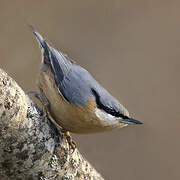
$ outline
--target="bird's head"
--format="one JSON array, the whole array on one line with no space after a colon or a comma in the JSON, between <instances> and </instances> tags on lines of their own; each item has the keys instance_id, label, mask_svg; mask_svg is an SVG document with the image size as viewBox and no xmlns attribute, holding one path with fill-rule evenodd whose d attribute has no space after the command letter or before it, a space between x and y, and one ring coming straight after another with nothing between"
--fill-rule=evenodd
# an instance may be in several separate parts
<instances>
[{"instance_id":1,"label":"bird's head","mask_svg":"<svg viewBox=\"0 0 180 180\"><path fill-rule=\"evenodd\" d=\"M124 127L131 124L143 124L143 123L135 119L130 117L128 110L122 105L116 99L105 92L103 97L100 97L100 96L97 91L98 90L92 89L92 91L95 97L97 105L97 107L95 110L95 112L98 117L106 126L107 123L107 127L109 125L115 126Z\"/></svg>"}]
</instances>

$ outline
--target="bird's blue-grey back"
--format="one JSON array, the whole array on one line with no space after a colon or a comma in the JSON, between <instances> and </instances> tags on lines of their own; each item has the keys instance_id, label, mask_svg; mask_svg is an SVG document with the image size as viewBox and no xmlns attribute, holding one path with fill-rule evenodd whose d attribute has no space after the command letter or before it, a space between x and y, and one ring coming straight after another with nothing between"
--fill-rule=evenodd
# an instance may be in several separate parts
<instances>
[{"instance_id":1,"label":"bird's blue-grey back","mask_svg":"<svg viewBox=\"0 0 180 180\"><path fill-rule=\"evenodd\" d=\"M60 92L68 102L74 105L85 106L90 98L94 98L96 101L98 106L102 109L111 114L115 114L115 115L119 114L124 115L122 114L127 114L127 110L106 90L95 80L89 72L80 66L75 63L66 55L50 46L42 37L42 36L33 29L33 33L34 33L41 46L44 50L44 55L46 63L50 65L51 66L54 77L56 84L57 87Z\"/></svg>"}]
</instances>

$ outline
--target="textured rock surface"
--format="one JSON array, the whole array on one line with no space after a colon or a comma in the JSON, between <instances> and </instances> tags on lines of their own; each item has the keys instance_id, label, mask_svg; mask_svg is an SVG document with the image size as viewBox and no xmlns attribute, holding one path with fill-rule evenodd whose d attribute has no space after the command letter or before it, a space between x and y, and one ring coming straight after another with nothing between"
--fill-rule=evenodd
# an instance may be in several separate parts
<instances>
[{"instance_id":1,"label":"textured rock surface","mask_svg":"<svg viewBox=\"0 0 180 180\"><path fill-rule=\"evenodd\" d=\"M25 179L30 180L39 179L44 180L63 179L61 180L80 179L103 179L99 173L84 159L77 149L76 149L73 154L62 133L57 130L52 123L43 116L40 110L24 93L14 80L7 75L4 71L0 69L0 179L3 180L9 179L18 180Z\"/></svg>"}]
</instances>

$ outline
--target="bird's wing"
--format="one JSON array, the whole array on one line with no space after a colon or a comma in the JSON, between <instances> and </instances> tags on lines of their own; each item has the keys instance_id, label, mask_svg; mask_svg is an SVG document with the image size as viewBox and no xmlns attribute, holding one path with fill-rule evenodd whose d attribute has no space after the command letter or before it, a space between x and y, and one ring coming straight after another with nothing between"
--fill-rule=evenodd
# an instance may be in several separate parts
<instances>
[{"instance_id":1,"label":"bird's wing","mask_svg":"<svg viewBox=\"0 0 180 180\"><path fill-rule=\"evenodd\" d=\"M80 66L74 63L75 62L68 57L68 56L52 47L42 38L42 36L31 27L33 32L41 47L43 51L43 56L44 60L43 61L51 66L54 77L56 84L57 87L61 94L69 103L82 106L85 106L89 98L93 97L96 101L97 105L102 109L108 113L115 115L121 111L120 113L122 113L127 110L106 90L92 77L90 73Z\"/></svg>"}]
</instances>

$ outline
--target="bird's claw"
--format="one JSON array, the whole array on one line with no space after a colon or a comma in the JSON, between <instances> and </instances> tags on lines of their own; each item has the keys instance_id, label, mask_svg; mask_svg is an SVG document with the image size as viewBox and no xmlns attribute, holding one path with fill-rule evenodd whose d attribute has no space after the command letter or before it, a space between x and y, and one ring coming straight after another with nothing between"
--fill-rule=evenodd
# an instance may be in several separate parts
<instances>
[{"instance_id":1,"label":"bird's claw","mask_svg":"<svg viewBox=\"0 0 180 180\"><path fill-rule=\"evenodd\" d=\"M72 150L72 154L74 152L77 146L75 142L74 140L73 142L73 140L69 132L70 131L64 130L60 125L59 127L59 123L58 125L54 119L53 119L48 110L49 106L49 103L46 97L44 95L43 97L38 93L35 91L30 91L25 94L30 95L31 95L31 94L35 96L41 103L43 105L42 108L43 113L42 118L48 118L58 129L59 130L63 133L64 133L65 137L66 137L67 141L70 146Z\"/></svg>"},{"instance_id":2,"label":"bird's claw","mask_svg":"<svg viewBox=\"0 0 180 180\"><path fill-rule=\"evenodd\" d=\"M66 138L68 143L73 151L72 154L74 152L77 146L75 142L72 138L69 132L70 131L63 130L62 131L64 134Z\"/></svg>"}]
</instances>

